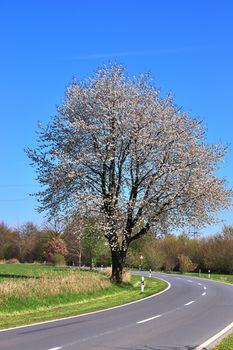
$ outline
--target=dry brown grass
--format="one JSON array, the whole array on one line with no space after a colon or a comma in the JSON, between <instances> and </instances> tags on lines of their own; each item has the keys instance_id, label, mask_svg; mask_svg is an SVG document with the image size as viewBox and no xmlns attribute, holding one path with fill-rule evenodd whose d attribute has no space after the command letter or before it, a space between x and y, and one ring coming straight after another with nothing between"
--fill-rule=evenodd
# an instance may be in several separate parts
<instances>
[{"instance_id":1,"label":"dry brown grass","mask_svg":"<svg viewBox=\"0 0 233 350\"><path fill-rule=\"evenodd\" d=\"M110 267L106 267L108 268L105 268L103 272L105 276L109 279L111 278L112 270Z\"/></svg>"},{"instance_id":2,"label":"dry brown grass","mask_svg":"<svg viewBox=\"0 0 233 350\"><path fill-rule=\"evenodd\" d=\"M130 283L131 281L131 279L132 275L128 272L130 271L124 271L123 274L123 282L126 283Z\"/></svg>"},{"instance_id":3,"label":"dry brown grass","mask_svg":"<svg viewBox=\"0 0 233 350\"><path fill-rule=\"evenodd\" d=\"M11 258L13 259L6 260L4 259L0 260L0 264L20 264L19 260L15 258Z\"/></svg>"},{"instance_id":4,"label":"dry brown grass","mask_svg":"<svg viewBox=\"0 0 233 350\"><path fill-rule=\"evenodd\" d=\"M131 275L128 271L124 270L126 271L123 271L123 282L126 283L130 283L131 281ZM104 269L104 275L110 279L111 278L112 270L109 266L108 268Z\"/></svg>"},{"instance_id":5,"label":"dry brown grass","mask_svg":"<svg viewBox=\"0 0 233 350\"><path fill-rule=\"evenodd\" d=\"M76 272L67 274L69 275L63 276L52 277L44 276L38 279L34 278L27 279L23 280L5 280L0 283L0 303L2 303L8 299L12 297L20 298L27 297L30 295L41 297L52 296L62 294L73 294L90 292L99 290L110 286L110 281L106 278L103 277L101 278L97 275L80 274Z\"/></svg>"}]
</instances>

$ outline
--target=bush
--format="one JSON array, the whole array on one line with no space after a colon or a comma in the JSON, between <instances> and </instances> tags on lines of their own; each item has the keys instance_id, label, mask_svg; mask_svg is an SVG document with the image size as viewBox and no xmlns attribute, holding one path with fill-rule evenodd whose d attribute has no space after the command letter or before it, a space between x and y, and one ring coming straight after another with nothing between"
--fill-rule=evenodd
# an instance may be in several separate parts
<instances>
[{"instance_id":1,"label":"bush","mask_svg":"<svg viewBox=\"0 0 233 350\"><path fill-rule=\"evenodd\" d=\"M190 272L194 271L196 269L197 265L198 264L194 264L189 257L183 254L182 254L178 257L179 265L179 270L181 273Z\"/></svg>"},{"instance_id":2,"label":"bush","mask_svg":"<svg viewBox=\"0 0 233 350\"><path fill-rule=\"evenodd\" d=\"M64 256L63 256L60 254L55 254L52 258L51 260L52 264L53 264L57 266L62 266L66 265L65 259Z\"/></svg>"},{"instance_id":3,"label":"bush","mask_svg":"<svg viewBox=\"0 0 233 350\"><path fill-rule=\"evenodd\" d=\"M62 239L54 237L47 242L44 253L44 257L46 261L54 263L53 262L53 260L56 255L62 256L63 257L67 255L68 253L66 243ZM60 260L62 259L60 258L59 258Z\"/></svg>"}]
</instances>

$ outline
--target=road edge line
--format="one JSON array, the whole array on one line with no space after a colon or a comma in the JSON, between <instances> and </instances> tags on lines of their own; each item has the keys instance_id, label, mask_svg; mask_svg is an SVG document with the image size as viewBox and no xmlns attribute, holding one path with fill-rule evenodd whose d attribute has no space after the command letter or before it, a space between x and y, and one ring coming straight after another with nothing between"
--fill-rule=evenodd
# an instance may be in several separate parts
<instances>
[{"instance_id":1,"label":"road edge line","mask_svg":"<svg viewBox=\"0 0 233 350\"><path fill-rule=\"evenodd\" d=\"M9 328L1 329L0 328L0 333L3 332L20 329L28 327L31 327L39 325L47 324L55 322L63 321L65 320L77 318L90 315L108 311L123 307L141 302L157 296L162 294L169 290L171 287L171 283L167 281L164 279L157 277L153 277L151 278L156 278L165 282L168 284L167 288L162 291L149 296L142 299L136 300L125 304L119 305L101 310L94 311L85 313L78 315L70 316L62 318L34 323L27 325L18 326Z\"/></svg>"},{"instance_id":2,"label":"road edge line","mask_svg":"<svg viewBox=\"0 0 233 350\"><path fill-rule=\"evenodd\" d=\"M200 345L193 350L206 350L206 347L212 343L213 343L224 335L232 329L233 329L233 322L231 323L219 332L217 333L213 336Z\"/></svg>"}]
</instances>

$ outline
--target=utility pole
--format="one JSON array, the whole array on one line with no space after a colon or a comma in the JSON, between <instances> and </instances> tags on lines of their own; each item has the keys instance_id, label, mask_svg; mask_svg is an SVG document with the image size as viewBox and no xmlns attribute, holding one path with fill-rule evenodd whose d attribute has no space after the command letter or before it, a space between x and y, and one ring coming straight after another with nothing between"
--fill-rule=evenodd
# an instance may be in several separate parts
<instances>
[{"instance_id":1,"label":"utility pole","mask_svg":"<svg viewBox=\"0 0 233 350\"><path fill-rule=\"evenodd\" d=\"M195 241L199 236L200 238L200 234L198 228L195 226L193 226L193 228L190 233L191 233L192 236Z\"/></svg>"}]
</instances>

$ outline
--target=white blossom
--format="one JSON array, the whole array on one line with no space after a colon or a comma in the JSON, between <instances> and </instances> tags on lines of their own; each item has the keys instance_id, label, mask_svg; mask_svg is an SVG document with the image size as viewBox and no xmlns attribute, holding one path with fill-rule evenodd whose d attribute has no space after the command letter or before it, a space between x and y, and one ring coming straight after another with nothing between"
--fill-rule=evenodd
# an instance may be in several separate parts
<instances>
[{"instance_id":1,"label":"white blossom","mask_svg":"<svg viewBox=\"0 0 233 350\"><path fill-rule=\"evenodd\" d=\"M231 204L232 190L226 189L226 180L217 178L215 173L226 152L226 148L220 145L206 145L205 140L205 130L201 121L196 118L192 118L175 105L171 94L161 99L157 89L152 85L150 76L146 75L131 79L125 76L123 68L117 65L110 65L99 69L95 76L83 82L75 82L68 87L64 101L58 109L58 116L54 117L48 127L40 130L38 147L34 150L28 150L28 154L35 165L39 181L44 189L38 195L42 209L51 213L64 212L68 215L75 213L83 215L97 215L113 254L122 252L123 261L129 244L153 227L180 227L184 225L193 225L198 226L213 222L218 211L228 208Z\"/></svg>"}]
</instances>

